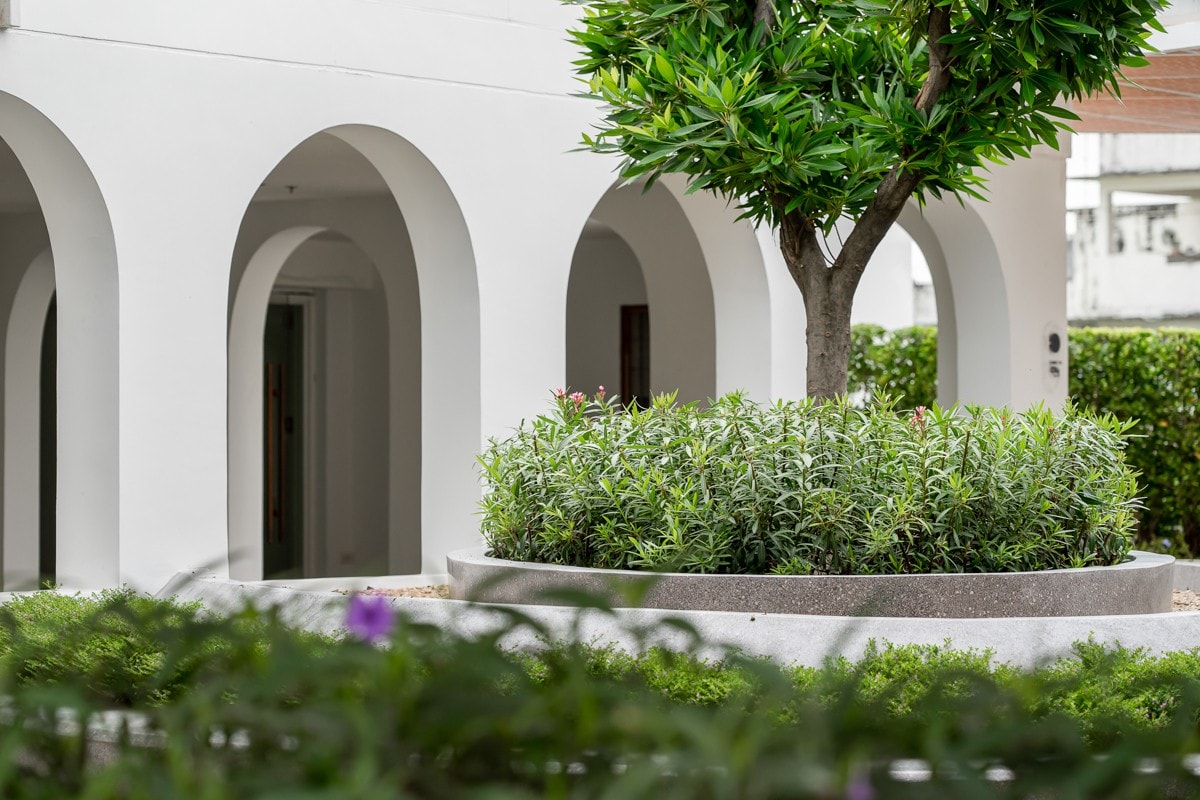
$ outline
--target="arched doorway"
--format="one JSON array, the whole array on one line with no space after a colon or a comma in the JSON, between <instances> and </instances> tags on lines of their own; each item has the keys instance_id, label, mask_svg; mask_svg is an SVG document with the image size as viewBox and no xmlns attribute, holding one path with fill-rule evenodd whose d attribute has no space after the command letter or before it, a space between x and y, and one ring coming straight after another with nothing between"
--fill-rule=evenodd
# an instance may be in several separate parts
<instances>
[{"instance_id":1,"label":"arched doorway","mask_svg":"<svg viewBox=\"0 0 1200 800\"><path fill-rule=\"evenodd\" d=\"M647 190L637 185L610 189L598 202L582 232L573 257L566 301L566 377L572 388L591 393L602 383L609 391L638 395L677 392L680 402L704 401L726 391L744 390L762 401L770 396L770 305L762 255L753 229L744 221L736 221L737 211L709 194L687 195L681 182L669 177Z\"/></svg>"},{"instance_id":2,"label":"arched doorway","mask_svg":"<svg viewBox=\"0 0 1200 800\"><path fill-rule=\"evenodd\" d=\"M22 99L0 92L0 296L5 335L3 376L4 388L4 589L35 589L43 576L73 588L108 586L120 583L118 348L116 255L108 212L92 174L75 148L52 122ZM53 294L56 312L48 317Z\"/></svg>"},{"instance_id":3,"label":"arched doorway","mask_svg":"<svg viewBox=\"0 0 1200 800\"><path fill-rule=\"evenodd\" d=\"M376 127L348 126L319 133L298 144L270 173L247 208L235 253L230 292L230 573L243 579L444 572L444 552L470 543L471 527L447 532L437 521L469 515L474 505L473 455L478 447L478 298L472 257L461 215L437 172L408 142ZM424 447L432 432L444 450ZM455 415L453 429L445 429L447 413Z\"/></svg>"}]
</instances>

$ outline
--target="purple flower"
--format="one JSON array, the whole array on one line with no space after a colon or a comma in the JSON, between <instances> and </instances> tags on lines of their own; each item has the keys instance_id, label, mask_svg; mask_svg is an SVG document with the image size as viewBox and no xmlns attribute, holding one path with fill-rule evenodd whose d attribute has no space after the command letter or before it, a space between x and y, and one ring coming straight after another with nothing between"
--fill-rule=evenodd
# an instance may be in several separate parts
<instances>
[{"instance_id":1,"label":"purple flower","mask_svg":"<svg viewBox=\"0 0 1200 800\"><path fill-rule=\"evenodd\" d=\"M846 787L845 794L845 800L873 800L875 793L868 776L862 773L858 773Z\"/></svg>"},{"instance_id":2,"label":"purple flower","mask_svg":"<svg viewBox=\"0 0 1200 800\"><path fill-rule=\"evenodd\" d=\"M346 618L346 627L353 636L368 643L373 643L388 636L394 626L394 611L387 597L379 595L373 596L354 594L349 599Z\"/></svg>"}]
</instances>

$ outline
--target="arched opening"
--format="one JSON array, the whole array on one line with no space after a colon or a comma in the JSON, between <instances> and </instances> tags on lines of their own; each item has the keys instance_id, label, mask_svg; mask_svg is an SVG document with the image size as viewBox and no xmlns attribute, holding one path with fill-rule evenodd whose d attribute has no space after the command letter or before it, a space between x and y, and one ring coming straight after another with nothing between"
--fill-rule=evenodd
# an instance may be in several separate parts
<instances>
[{"instance_id":1,"label":"arched opening","mask_svg":"<svg viewBox=\"0 0 1200 800\"><path fill-rule=\"evenodd\" d=\"M622 403L646 408L653 393L651 382L651 326L646 284L641 265L629 244L607 225L592 219L586 225L573 257L568 292L566 329L567 387L591 394L603 385L608 393L618 394Z\"/></svg>"},{"instance_id":2,"label":"arched opening","mask_svg":"<svg viewBox=\"0 0 1200 800\"><path fill-rule=\"evenodd\" d=\"M918 316L916 288L912 286L912 250L919 249L927 270L933 304L926 297L924 313L935 318L938 329L937 350L937 401L943 405L966 402L1000 405L1011 403L1012 358L1009 308L1004 275L997 246L987 226L973 208L950 202L928 203L923 209L912 201L903 209L897 224L868 269L856 296L855 321L887 323L871 314L873 306L893 320ZM903 307L899 314L887 305L898 297Z\"/></svg>"},{"instance_id":3,"label":"arched opening","mask_svg":"<svg viewBox=\"0 0 1200 800\"><path fill-rule=\"evenodd\" d=\"M612 189L599 201L582 233L573 258L567 301L567 378L573 389L592 393L601 383L614 392L632 391L643 404L651 394L677 392L680 402L703 401L716 395L716 340L712 288L702 250L686 216L665 185L657 184L646 192L640 185Z\"/></svg>"},{"instance_id":4,"label":"arched opening","mask_svg":"<svg viewBox=\"0 0 1200 800\"><path fill-rule=\"evenodd\" d=\"M76 589L119 584L119 410L117 402L117 274L114 242L106 208L90 170L60 130L35 109L16 97L0 92L0 309L4 343L0 379L3 383L3 587L8 590L36 588L45 578Z\"/></svg>"},{"instance_id":5,"label":"arched opening","mask_svg":"<svg viewBox=\"0 0 1200 800\"><path fill-rule=\"evenodd\" d=\"M403 139L380 129L350 126L319 133L297 145L268 175L248 207L239 234L231 276L229 345L230 573L244 579L444 572L444 552L469 544L476 487L472 466L479 439L478 388L478 303L473 261L460 213L436 171ZM453 430L439 429L449 413L455 416ZM432 432L444 449L424 447ZM437 522L455 518L455 530L448 531Z\"/></svg>"},{"instance_id":6,"label":"arched opening","mask_svg":"<svg viewBox=\"0 0 1200 800\"><path fill-rule=\"evenodd\" d=\"M953 302L947 277L944 255L927 222L917 215L894 225L875 251L856 290L851 325L869 327L856 333L853 345L866 351L852 355L851 372L859 365L868 365L885 373L883 381L877 373L866 382L876 390L895 396L902 408L946 402L954 393L953 368L939 369L941 355L952 353L954 332L950 325L948 349L943 346L942 337L929 335L929 327L939 330L939 307L952 315ZM864 389L852 373L849 390L852 396ZM909 227L915 230L919 239L910 234ZM873 360L871 354L884 361Z\"/></svg>"},{"instance_id":7,"label":"arched opening","mask_svg":"<svg viewBox=\"0 0 1200 800\"><path fill-rule=\"evenodd\" d=\"M568 383L579 391L592 392L601 384L609 391L635 395L640 403L649 394L677 391L680 402L704 401L726 391L743 390L764 401L770 394L770 311L765 269L754 229L723 201L706 194L686 195L684 186L672 177L646 190L639 185L610 189L597 204L581 234L572 262L566 302L566 374Z\"/></svg>"}]
</instances>

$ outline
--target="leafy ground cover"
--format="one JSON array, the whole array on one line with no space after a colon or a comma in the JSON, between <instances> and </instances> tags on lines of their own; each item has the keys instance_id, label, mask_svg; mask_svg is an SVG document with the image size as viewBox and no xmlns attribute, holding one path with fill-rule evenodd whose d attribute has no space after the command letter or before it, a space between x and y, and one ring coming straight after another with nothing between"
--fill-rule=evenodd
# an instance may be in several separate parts
<instances>
[{"instance_id":1,"label":"leafy ground cover","mask_svg":"<svg viewBox=\"0 0 1200 800\"><path fill-rule=\"evenodd\" d=\"M207 616L198 608L110 593L94 600L42 594L1 608L0 688L9 699L0 716L0 797L190 798L528 798L532 797L827 798L983 797L1191 797L1200 787L1184 757L1199 750L1200 652L1159 657L1082 642L1075 657L1029 674L992 663L987 654L940 647L874 647L858 662L832 661L822 669L788 669L734 656L720 663L654 649L640 656L588 644L562 643L531 654L498 649L496 635L471 640L389 616L379 605L347 615L358 632L374 638L388 621L384 648L358 639L303 635L251 610L228 618ZM86 721L113 705L129 708L156 735L146 747L119 741L101 755L81 727L63 726L64 718ZM931 771L916 785L897 772L897 759L920 759ZM514 614L512 626L537 624Z\"/></svg>"},{"instance_id":2,"label":"leafy ground cover","mask_svg":"<svg viewBox=\"0 0 1200 800\"><path fill-rule=\"evenodd\" d=\"M551 411L522 426L508 439L493 442L480 459L487 480L481 526L491 555L506 559L588 567L710 573L867 574L1021 571L1120 563L1130 550L1136 509L1136 481L1123 456L1123 424L1111 417L1070 410L1059 416L1040 408L1020 414L1003 409L965 408L962 413L934 406L901 413L885 399L858 408L845 400L757 405L734 393L705 406L674 404L671 397L658 397L649 410L626 409L610 398L558 394Z\"/></svg>"}]
</instances>

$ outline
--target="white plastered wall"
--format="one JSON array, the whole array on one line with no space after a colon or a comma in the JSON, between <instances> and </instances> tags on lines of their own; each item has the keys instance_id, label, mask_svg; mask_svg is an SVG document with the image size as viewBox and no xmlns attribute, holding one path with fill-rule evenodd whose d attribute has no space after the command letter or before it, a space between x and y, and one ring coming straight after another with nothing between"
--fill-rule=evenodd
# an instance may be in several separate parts
<instances>
[{"instance_id":1,"label":"white plastered wall","mask_svg":"<svg viewBox=\"0 0 1200 800\"><path fill-rule=\"evenodd\" d=\"M105 4L66 0L23 4L22 27L0 33L0 100L0 128L40 190L59 275L63 384L60 405L60 517L64 571L93 586L124 581L154 589L178 568L207 565L224 571L232 509L228 503L227 335L231 264L245 211L265 175L296 145L317 132L334 129L368 158L387 182L410 232L421 301L421 571L443 572L442 552L477 541L475 454L484 435L501 434L544 407L548 389L565 383L565 307L572 256L585 223L613 182L615 161L572 150L598 113L573 93L572 49L562 33L580 9L558 4L446 2L331 3L303 0L164 5L160 0L126 0ZM1016 403L1062 394L1041 379L1043 329L1061 317L1054 287L1062 228L1060 209L1054 211L1056 161L996 170L991 206L970 205L975 222L925 210L946 257L959 313L959 399ZM803 395L803 312L770 233L724 227L737 214L703 194L684 198L668 183L708 268L712 333L703 345L714 363L701 378L681 373L678 380L709 393L744 387L754 396ZM971 236L987 233L1005 278L975 281L961 264L977 257Z\"/></svg>"}]
</instances>

